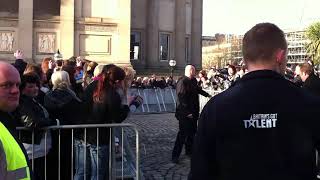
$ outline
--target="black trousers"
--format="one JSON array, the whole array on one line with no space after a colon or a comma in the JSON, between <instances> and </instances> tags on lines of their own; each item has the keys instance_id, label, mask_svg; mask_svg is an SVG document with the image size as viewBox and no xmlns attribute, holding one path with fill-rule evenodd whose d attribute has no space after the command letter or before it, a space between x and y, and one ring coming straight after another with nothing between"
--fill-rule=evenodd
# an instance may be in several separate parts
<instances>
[{"instance_id":1,"label":"black trousers","mask_svg":"<svg viewBox=\"0 0 320 180\"><path fill-rule=\"evenodd\" d=\"M186 155L191 155L192 153L192 149L193 141L197 128L197 118L190 118L184 117L186 118L178 118L179 124L179 130L176 138L175 145L173 149L172 155L172 159L179 158L180 155L182 151L183 145L185 145L185 151Z\"/></svg>"}]
</instances>

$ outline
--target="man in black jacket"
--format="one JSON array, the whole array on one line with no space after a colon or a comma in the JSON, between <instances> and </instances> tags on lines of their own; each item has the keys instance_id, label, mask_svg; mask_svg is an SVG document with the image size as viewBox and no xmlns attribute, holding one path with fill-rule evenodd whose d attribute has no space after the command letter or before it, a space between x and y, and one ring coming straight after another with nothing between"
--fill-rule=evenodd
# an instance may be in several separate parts
<instances>
[{"instance_id":1,"label":"man in black jacket","mask_svg":"<svg viewBox=\"0 0 320 180\"><path fill-rule=\"evenodd\" d=\"M177 97L177 104L175 116L179 122L179 132L178 132L174 148L172 154L172 162L177 163L183 147L183 144L185 144L186 155L190 156L192 152L193 139L196 132L197 125L197 121L199 116L199 94L204 95L202 96L210 97L210 95L204 91L197 85L197 81L195 77L195 67L191 65L187 65L185 69L185 75L178 80L176 89Z\"/></svg>"},{"instance_id":2,"label":"man in black jacket","mask_svg":"<svg viewBox=\"0 0 320 180\"><path fill-rule=\"evenodd\" d=\"M243 57L250 71L230 88L211 99L201 113L192 156L191 165L190 179L231 180L235 179L258 180L312 180L316 178L316 167L315 148L320 138L320 122L317 114L320 107L320 99L313 96L284 78L284 73L287 62L286 58L287 46L283 31L273 24L267 23L262 23L256 25L245 34L243 41Z\"/></svg>"},{"instance_id":3,"label":"man in black jacket","mask_svg":"<svg viewBox=\"0 0 320 180\"><path fill-rule=\"evenodd\" d=\"M320 79L314 73L313 66L309 63L307 62L300 65L299 64L300 69L300 73L301 81L303 82L302 87L303 88L315 95L320 96ZM319 180L320 178L320 167L319 169L320 164L320 160L318 157L317 161L318 167L318 174L317 176ZM319 157L319 153L318 151L318 155Z\"/></svg>"},{"instance_id":4,"label":"man in black jacket","mask_svg":"<svg viewBox=\"0 0 320 180\"><path fill-rule=\"evenodd\" d=\"M309 91L315 95L320 95L320 81L319 77L318 77L314 74L313 67L312 65L308 63L305 63L300 65L300 76L303 83L302 87Z\"/></svg>"}]
</instances>

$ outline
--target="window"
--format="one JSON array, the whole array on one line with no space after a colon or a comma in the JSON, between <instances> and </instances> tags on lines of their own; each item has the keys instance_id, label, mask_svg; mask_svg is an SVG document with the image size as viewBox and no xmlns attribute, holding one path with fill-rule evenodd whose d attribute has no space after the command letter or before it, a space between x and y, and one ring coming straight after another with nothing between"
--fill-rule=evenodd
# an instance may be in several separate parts
<instances>
[{"instance_id":1,"label":"window","mask_svg":"<svg viewBox=\"0 0 320 180\"><path fill-rule=\"evenodd\" d=\"M159 50L160 60L164 61L168 61L169 60L169 56L170 40L170 34L161 33L160 36L160 41Z\"/></svg>"},{"instance_id":2,"label":"window","mask_svg":"<svg viewBox=\"0 0 320 180\"><path fill-rule=\"evenodd\" d=\"M190 64L189 53L189 37L186 37L185 40L185 57L187 65L189 62Z\"/></svg>"},{"instance_id":3,"label":"window","mask_svg":"<svg viewBox=\"0 0 320 180\"><path fill-rule=\"evenodd\" d=\"M131 32L130 41L130 59L133 60L138 60L140 59L141 45L141 33L139 32Z\"/></svg>"}]
</instances>

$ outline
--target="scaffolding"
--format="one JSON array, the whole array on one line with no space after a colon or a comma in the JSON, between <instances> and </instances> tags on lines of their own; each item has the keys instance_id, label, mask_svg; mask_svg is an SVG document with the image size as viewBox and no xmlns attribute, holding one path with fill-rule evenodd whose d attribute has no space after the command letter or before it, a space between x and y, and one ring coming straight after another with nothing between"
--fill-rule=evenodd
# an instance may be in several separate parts
<instances>
[{"instance_id":1,"label":"scaffolding","mask_svg":"<svg viewBox=\"0 0 320 180\"><path fill-rule=\"evenodd\" d=\"M289 65L290 64L298 64L303 63L306 61L307 61L308 56L306 50L306 45L308 41L307 40L305 35L305 31L293 31L291 32L286 32L285 35L288 45L288 54L287 56Z\"/></svg>"}]
</instances>

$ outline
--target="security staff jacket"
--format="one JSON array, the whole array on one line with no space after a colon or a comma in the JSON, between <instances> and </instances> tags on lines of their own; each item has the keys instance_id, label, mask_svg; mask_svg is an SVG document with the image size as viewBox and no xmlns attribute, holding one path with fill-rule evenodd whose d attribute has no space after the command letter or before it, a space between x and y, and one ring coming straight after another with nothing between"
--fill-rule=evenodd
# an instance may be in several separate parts
<instances>
[{"instance_id":1,"label":"security staff jacket","mask_svg":"<svg viewBox=\"0 0 320 180\"><path fill-rule=\"evenodd\" d=\"M320 119L319 115L320 105L320 99L293 84L281 75L271 70L252 71L244 76L230 88L211 99L205 107L200 116L198 130L195 141L191 165L190 179L198 180L202 179L219 180L232 180L236 179L251 180L312 180L316 179L316 165L315 148L320 138Z\"/></svg>"},{"instance_id":2,"label":"security staff jacket","mask_svg":"<svg viewBox=\"0 0 320 180\"><path fill-rule=\"evenodd\" d=\"M8 128L13 124L11 124L13 120L6 119L2 119L2 118L11 117L8 115L5 114L7 113L0 112L0 168L0 179L3 180L31 180L30 171L28 163L28 160L26 155L24 149L22 149L21 144L15 138L12 132L12 128Z\"/></svg>"}]
</instances>

